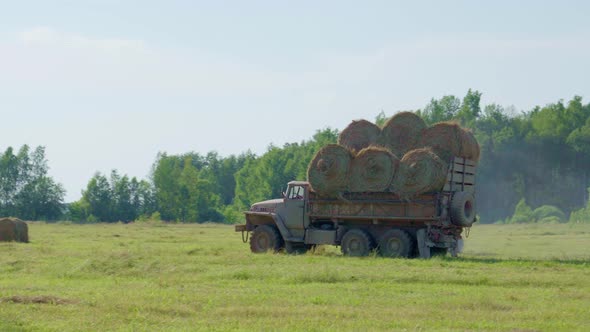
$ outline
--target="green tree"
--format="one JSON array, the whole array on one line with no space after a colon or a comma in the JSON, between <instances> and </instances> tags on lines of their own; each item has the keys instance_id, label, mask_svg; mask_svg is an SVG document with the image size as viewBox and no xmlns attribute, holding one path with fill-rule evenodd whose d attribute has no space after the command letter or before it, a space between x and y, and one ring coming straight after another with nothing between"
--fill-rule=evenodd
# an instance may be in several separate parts
<instances>
[{"instance_id":1,"label":"green tree","mask_svg":"<svg viewBox=\"0 0 590 332\"><path fill-rule=\"evenodd\" d=\"M533 210L528 206L525 200L526 199L521 199L516 206L514 213L510 221L512 223L529 223L534 222Z\"/></svg>"},{"instance_id":2,"label":"green tree","mask_svg":"<svg viewBox=\"0 0 590 332\"><path fill-rule=\"evenodd\" d=\"M64 207L63 200L65 192L61 184L55 183L52 178L46 176L42 176L27 183L20 192L16 195L15 199L17 215L22 219L31 220L46 220L48 221L57 220L64 215Z\"/></svg>"},{"instance_id":3,"label":"green tree","mask_svg":"<svg viewBox=\"0 0 590 332\"><path fill-rule=\"evenodd\" d=\"M467 94L463 99L461 106L456 116L462 124L467 125L473 124L474 121L480 116L481 110L480 106L481 94L479 91L473 91L469 89Z\"/></svg>"},{"instance_id":4,"label":"green tree","mask_svg":"<svg viewBox=\"0 0 590 332\"><path fill-rule=\"evenodd\" d=\"M438 100L433 98L427 106L421 111L417 112L425 121L428 124L432 124L443 121L447 121L455 119L461 108L461 101L453 95L449 95L445 96Z\"/></svg>"},{"instance_id":5,"label":"green tree","mask_svg":"<svg viewBox=\"0 0 590 332\"><path fill-rule=\"evenodd\" d=\"M99 220L97 221L113 221L113 193L108 179L103 175L97 172L90 180L86 188L83 192L82 197L83 200L88 203L89 209L88 208L89 216L93 216Z\"/></svg>"},{"instance_id":6,"label":"green tree","mask_svg":"<svg viewBox=\"0 0 590 332\"><path fill-rule=\"evenodd\" d=\"M135 220L139 216L138 212L139 206L134 206L134 202L132 200L134 193L132 192L134 188L132 188L128 175L120 176L117 171L113 170L111 174L111 180L110 178L113 203L112 201L113 209L113 214L110 219L120 221L127 222Z\"/></svg>"},{"instance_id":7,"label":"green tree","mask_svg":"<svg viewBox=\"0 0 590 332\"><path fill-rule=\"evenodd\" d=\"M13 147L8 147L0 157L0 215L7 215L29 220L55 220L61 217L64 209L63 200L65 191L61 185L57 183L47 174L49 169L45 155L45 148L40 146L31 151L28 145L23 145L15 156Z\"/></svg>"},{"instance_id":8,"label":"green tree","mask_svg":"<svg viewBox=\"0 0 590 332\"><path fill-rule=\"evenodd\" d=\"M389 118L389 116L388 118L383 110L381 110L381 112L376 116L375 120L375 124L381 127L383 127Z\"/></svg>"},{"instance_id":9,"label":"green tree","mask_svg":"<svg viewBox=\"0 0 590 332\"><path fill-rule=\"evenodd\" d=\"M590 116L585 122L584 126L577 128L571 131L566 140L566 143L577 152L583 153L585 155L590 155Z\"/></svg>"}]
</instances>

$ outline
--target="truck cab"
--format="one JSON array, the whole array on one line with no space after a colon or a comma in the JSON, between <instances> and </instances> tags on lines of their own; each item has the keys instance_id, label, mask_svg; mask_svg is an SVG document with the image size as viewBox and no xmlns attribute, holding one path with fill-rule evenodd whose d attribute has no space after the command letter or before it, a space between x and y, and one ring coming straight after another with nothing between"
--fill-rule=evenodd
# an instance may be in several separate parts
<instances>
[{"instance_id":1,"label":"truck cab","mask_svg":"<svg viewBox=\"0 0 590 332\"><path fill-rule=\"evenodd\" d=\"M278 250L284 247L286 242L288 246L292 243L300 243L304 241L306 228L309 224L309 220L306 216L306 208L307 198L309 194L309 183L304 181L289 181L286 191L283 194L283 198L264 201L256 203L251 206L250 210L245 212L246 225L236 225L236 231L248 232L253 231L258 228L258 236L255 232L251 238L251 250L254 252L261 252L269 250ZM258 237L263 238L258 241Z\"/></svg>"}]
</instances>

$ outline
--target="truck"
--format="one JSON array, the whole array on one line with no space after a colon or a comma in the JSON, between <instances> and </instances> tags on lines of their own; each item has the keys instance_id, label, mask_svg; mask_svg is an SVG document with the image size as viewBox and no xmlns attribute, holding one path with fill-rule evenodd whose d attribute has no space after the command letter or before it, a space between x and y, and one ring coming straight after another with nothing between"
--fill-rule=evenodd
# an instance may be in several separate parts
<instances>
[{"instance_id":1,"label":"truck","mask_svg":"<svg viewBox=\"0 0 590 332\"><path fill-rule=\"evenodd\" d=\"M476 163L464 158L454 157L449 163L446 182L439 191L420 194L410 199L399 196L392 192L344 192L337 197L321 197L311 189L307 181L290 181L282 198L255 203L245 214L246 224L235 225L235 232L242 232L242 240L246 243L249 239L250 250L255 253L286 251L288 253L304 253L318 245L333 245L340 246L342 253L347 256L366 256L375 251L384 257L429 258L433 255L450 253L454 257L462 251L464 230L468 231L472 224L477 221L475 191Z\"/></svg>"}]
</instances>

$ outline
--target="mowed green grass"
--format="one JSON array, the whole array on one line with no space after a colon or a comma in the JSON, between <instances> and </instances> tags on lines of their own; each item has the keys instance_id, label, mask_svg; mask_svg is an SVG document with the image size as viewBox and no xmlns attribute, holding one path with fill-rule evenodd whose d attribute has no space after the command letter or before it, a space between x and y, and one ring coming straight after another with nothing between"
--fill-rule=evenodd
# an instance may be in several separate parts
<instances>
[{"instance_id":1,"label":"mowed green grass","mask_svg":"<svg viewBox=\"0 0 590 332\"><path fill-rule=\"evenodd\" d=\"M220 225L171 225L119 224L75 225L30 223L30 244L0 243L0 331L56 331L233 330L420 330L556 331L590 330L590 225L494 225L473 227L461 258L437 257L430 260L387 259L378 257L350 258L341 256L336 247L322 247L312 254L293 256L281 254L253 255L232 227Z\"/></svg>"}]
</instances>

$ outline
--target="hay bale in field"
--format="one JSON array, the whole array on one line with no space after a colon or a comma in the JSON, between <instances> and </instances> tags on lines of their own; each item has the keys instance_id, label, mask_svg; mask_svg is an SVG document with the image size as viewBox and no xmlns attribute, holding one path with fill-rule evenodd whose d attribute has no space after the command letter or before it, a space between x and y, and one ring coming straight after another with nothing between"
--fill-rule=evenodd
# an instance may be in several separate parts
<instances>
[{"instance_id":1,"label":"hay bale in field","mask_svg":"<svg viewBox=\"0 0 590 332\"><path fill-rule=\"evenodd\" d=\"M416 146L420 148L430 147L444 162L449 163L454 156L467 158L477 162L479 159L479 146L473 134L468 130L463 128L458 124L454 122L441 122L424 129Z\"/></svg>"},{"instance_id":2,"label":"hay bale in field","mask_svg":"<svg viewBox=\"0 0 590 332\"><path fill-rule=\"evenodd\" d=\"M338 144L347 148L355 153L365 148L376 144L382 130L377 125L365 120L355 120L344 129L339 135L338 140Z\"/></svg>"},{"instance_id":3,"label":"hay bale in field","mask_svg":"<svg viewBox=\"0 0 590 332\"><path fill-rule=\"evenodd\" d=\"M16 241L17 237L16 236L16 225L12 218L0 218L0 241Z\"/></svg>"},{"instance_id":4,"label":"hay bale in field","mask_svg":"<svg viewBox=\"0 0 590 332\"><path fill-rule=\"evenodd\" d=\"M0 218L0 241L12 241L28 243L29 242L28 233L28 225L23 221L17 218L8 217L10 218Z\"/></svg>"},{"instance_id":5,"label":"hay bale in field","mask_svg":"<svg viewBox=\"0 0 590 332\"><path fill-rule=\"evenodd\" d=\"M340 192L348 189L349 179L349 170L352 158L352 153L345 147L335 144L330 144L323 147L313 158L309 165L307 173L308 181L312 189L320 195L325 196L332 196L336 195Z\"/></svg>"},{"instance_id":6,"label":"hay bale in field","mask_svg":"<svg viewBox=\"0 0 590 332\"><path fill-rule=\"evenodd\" d=\"M429 148L422 148L412 150L405 154L400 161L398 169L393 179L390 189L401 197L408 198L424 193L440 190L444 185L446 181L447 169L447 163L442 160Z\"/></svg>"},{"instance_id":7,"label":"hay bale in field","mask_svg":"<svg viewBox=\"0 0 590 332\"><path fill-rule=\"evenodd\" d=\"M19 242L28 243L29 241L28 230L28 226L26 222L19 219L16 219L15 221L14 219L15 225L16 241Z\"/></svg>"},{"instance_id":8,"label":"hay bale in field","mask_svg":"<svg viewBox=\"0 0 590 332\"><path fill-rule=\"evenodd\" d=\"M423 130L427 128L426 124L422 118L416 114L411 112L400 112L393 116L386 122L381 130L381 134L378 140L379 144L387 148L395 155L401 157L408 151L414 148Z\"/></svg>"},{"instance_id":9,"label":"hay bale in field","mask_svg":"<svg viewBox=\"0 0 590 332\"><path fill-rule=\"evenodd\" d=\"M386 148L372 146L361 150L353 159L350 168L350 176L349 191L354 192L377 192L386 191L389 187L399 163L399 159Z\"/></svg>"}]
</instances>

